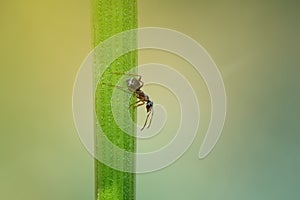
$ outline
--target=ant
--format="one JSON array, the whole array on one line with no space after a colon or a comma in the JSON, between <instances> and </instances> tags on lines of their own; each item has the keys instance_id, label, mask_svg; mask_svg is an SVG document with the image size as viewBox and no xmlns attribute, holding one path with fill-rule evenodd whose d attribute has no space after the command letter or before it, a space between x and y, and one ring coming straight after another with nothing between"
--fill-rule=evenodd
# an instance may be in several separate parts
<instances>
[{"instance_id":1,"label":"ant","mask_svg":"<svg viewBox=\"0 0 300 200\"><path fill-rule=\"evenodd\" d=\"M122 73L112 72L114 74L131 76L130 78L126 80L127 88L131 94L133 92L138 100L130 105L128 108L131 108L133 105L135 108L143 105L146 103L146 107L147 115L145 122L142 128L141 127L141 131L145 128L150 116L150 120L148 124L147 128L149 128L151 124L153 115L153 101L151 101L148 95L141 90L144 84L142 80L142 76L137 74L127 73L126 74ZM106 84L118 88L126 92L128 92L127 90L123 90L125 89L121 86L109 84Z\"/></svg>"}]
</instances>

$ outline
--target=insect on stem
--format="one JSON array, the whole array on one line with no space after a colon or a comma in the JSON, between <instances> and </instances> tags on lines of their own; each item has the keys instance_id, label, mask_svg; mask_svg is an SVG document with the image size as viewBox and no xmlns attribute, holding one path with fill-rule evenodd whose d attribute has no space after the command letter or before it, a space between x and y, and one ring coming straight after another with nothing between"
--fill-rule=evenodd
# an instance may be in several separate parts
<instances>
[{"instance_id":1,"label":"insect on stem","mask_svg":"<svg viewBox=\"0 0 300 200\"><path fill-rule=\"evenodd\" d=\"M153 116L154 111L153 106L153 101L151 101L148 95L141 90L144 84L142 80L142 76L137 74L128 73L124 74L124 73L113 72L113 74L124 75L130 76L130 78L126 80L127 88L127 89L123 87L118 85L114 85L109 83L104 83L102 84L108 85L112 87L115 87L129 93L134 93L136 97L138 100L130 105L129 108L133 107L136 108L145 104L146 104L147 117L143 126L141 129L141 132L145 127L149 128L151 124ZM149 121L148 125L147 126L148 119Z\"/></svg>"}]
</instances>

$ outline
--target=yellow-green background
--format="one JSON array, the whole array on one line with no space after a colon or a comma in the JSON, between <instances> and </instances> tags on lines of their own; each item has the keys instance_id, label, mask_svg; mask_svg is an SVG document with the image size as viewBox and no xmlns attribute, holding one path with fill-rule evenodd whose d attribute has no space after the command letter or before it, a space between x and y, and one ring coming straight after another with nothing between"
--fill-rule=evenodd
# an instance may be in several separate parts
<instances>
[{"instance_id":1,"label":"yellow-green background","mask_svg":"<svg viewBox=\"0 0 300 200\"><path fill-rule=\"evenodd\" d=\"M139 2L139 26L158 26L178 30L192 37L205 47L219 67L224 79L228 100L227 118L223 133L215 149L205 160L198 160L197 155L209 115L209 104L202 105L204 125L200 127L199 135L188 152L172 166L158 172L138 176L137 197L142 200L159 199L251 200L256 199L299 199L300 171L300 130L299 126L300 106L299 62L300 42L299 14L300 4L297 0L277 1L214 1L144 0ZM82 61L91 48L91 34L89 9L90 3L82 0L74 1L59 0L48 1L26 0L6 1L0 2L0 64L1 68L0 79L1 130L0 149L0 199L7 200L93 199L93 160L81 144L76 132L72 119L71 98L73 82L77 71ZM162 58L156 53L143 52L140 57L140 63L148 61L159 62ZM181 68L182 72L196 82L190 69ZM173 62L167 55L163 58L169 63L177 64L181 61ZM199 91L206 87L199 80ZM155 89L147 88L154 94Z\"/></svg>"}]
</instances>

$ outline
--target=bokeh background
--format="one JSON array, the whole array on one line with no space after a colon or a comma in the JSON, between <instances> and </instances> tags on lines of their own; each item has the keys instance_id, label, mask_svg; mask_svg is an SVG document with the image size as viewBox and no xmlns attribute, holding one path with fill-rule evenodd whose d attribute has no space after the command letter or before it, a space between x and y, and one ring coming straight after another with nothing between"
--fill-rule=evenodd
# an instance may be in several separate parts
<instances>
[{"instance_id":1,"label":"bokeh background","mask_svg":"<svg viewBox=\"0 0 300 200\"><path fill-rule=\"evenodd\" d=\"M299 1L294 0L280 1L248 1L234 0L224 1L180 0L148 1L139 1L139 27L156 26L174 29L184 33L198 41L209 53L217 65L224 79L228 101L227 118L222 136L211 154L203 160L198 160L198 151L209 121L209 98L204 83L183 60L167 53L155 51L141 51L139 57L140 63L159 62L173 66L188 78L197 91L201 110L201 124L198 136L193 144L183 157L170 167L154 173L137 175L137 199L147 200L156 199L203 199L208 200L299 199L300 171L300 130L299 125L300 103L300 63L299 56L300 48ZM65 199L93 199L93 160L81 144L74 127L72 116L71 101L73 83L80 64L91 49L91 35L89 7L89 1L79 0L75 1L63 0L43 1L29 0L17 1L1 1L0 6L0 86L1 90L0 141L0 199L6 200ZM149 86L144 89L155 98L170 106L178 104L171 96L168 102L160 88ZM176 109L168 113L170 118L168 123L177 123ZM146 151L166 141L154 139L153 146L145 144Z\"/></svg>"}]
</instances>

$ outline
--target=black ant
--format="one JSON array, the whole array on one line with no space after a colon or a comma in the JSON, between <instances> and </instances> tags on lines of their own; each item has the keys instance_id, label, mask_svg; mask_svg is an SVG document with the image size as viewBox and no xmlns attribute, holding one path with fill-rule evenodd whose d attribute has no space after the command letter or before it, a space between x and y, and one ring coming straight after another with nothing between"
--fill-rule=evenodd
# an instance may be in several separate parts
<instances>
[{"instance_id":1,"label":"black ant","mask_svg":"<svg viewBox=\"0 0 300 200\"><path fill-rule=\"evenodd\" d=\"M141 127L141 131L145 128L149 118L150 116L150 120L148 124L147 128L149 128L151 124L153 115L153 101L151 101L148 95L144 93L141 89L142 88L144 84L142 80L142 76L137 74L127 73L125 74L121 73L113 72L114 74L125 75L131 76L132 77L126 80L127 86L128 89L130 93L134 93L138 101L135 102L129 106L129 108L133 106L136 107L138 107L144 105L146 102L146 106L147 116L145 122L142 128ZM118 88L126 92L128 92L127 90L123 90L125 89L121 86L109 84L106 84Z\"/></svg>"}]
</instances>

